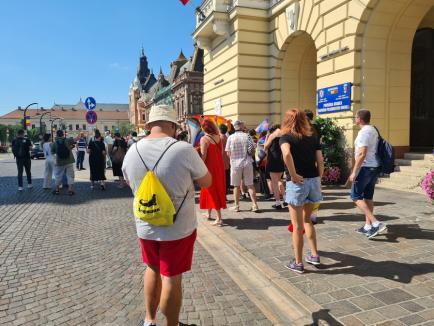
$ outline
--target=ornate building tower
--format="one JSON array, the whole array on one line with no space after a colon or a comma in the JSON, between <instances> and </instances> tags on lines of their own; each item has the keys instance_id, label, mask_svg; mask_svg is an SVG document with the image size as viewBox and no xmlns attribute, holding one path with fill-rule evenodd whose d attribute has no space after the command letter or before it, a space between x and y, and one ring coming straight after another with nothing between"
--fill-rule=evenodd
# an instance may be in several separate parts
<instances>
[{"instance_id":1,"label":"ornate building tower","mask_svg":"<svg viewBox=\"0 0 434 326\"><path fill-rule=\"evenodd\" d=\"M144 53L143 46L141 50L141 55L139 60L139 64L137 68L137 73L133 82L130 87L129 94L129 105L130 109L129 113L130 123L136 126L136 129L142 129L144 126L144 121L146 118L143 113L144 104L144 100L147 96L146 95L151 89L157 81L157 80L152 72L149 68L147 58Z\"/></svg>"},{"instance_id":2,"label":"ornate building tower","mask_svg":"<svg viewBox=\"0 0 434 326\"><path fill-rule=\"evenodd\" d=\"M195 46L192 57L181 66L177 75L173 82L172 88L174 100L174 109L176 110L179 122L183 120L187 117L204 113L203 112L203 66L203 50Z\"/></svg>"}]
</instances>

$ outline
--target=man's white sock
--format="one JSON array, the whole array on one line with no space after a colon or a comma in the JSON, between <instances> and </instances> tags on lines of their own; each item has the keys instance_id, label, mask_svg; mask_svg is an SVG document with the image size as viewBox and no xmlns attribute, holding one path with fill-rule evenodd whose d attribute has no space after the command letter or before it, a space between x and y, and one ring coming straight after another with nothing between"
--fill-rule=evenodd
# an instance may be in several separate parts
<instances>
[{"instance_id":1,"label":"man's white sock","mask_svg":"<svg viewBox=\"0 0 434 326\"><path fill-rule=\"evenodd\" d=\"M371 225L367 224L365 224L364 229L365 231L369 231L371 229Z\"/></svg>"},{"instance_id":2,"label":"man's white sock","mask_svg":"<svg viewBox=\"0 0 434 326\"><path fill-rule=\"evenodd\" d=\"M372 226L377 228L379 226L380 222L378 221L376 221L372 223Z\"/></svg>"},{"instance_id":3,"label":"man's white sock","mask_svg":"<svg viewBox=\"0 0 434 326\"><path fill-rule=\"evenodd\" d=\"M142 326L148 326L155 325L155 322L152 322L144 321L144 325Z\"/></svg>"}]
</instances>

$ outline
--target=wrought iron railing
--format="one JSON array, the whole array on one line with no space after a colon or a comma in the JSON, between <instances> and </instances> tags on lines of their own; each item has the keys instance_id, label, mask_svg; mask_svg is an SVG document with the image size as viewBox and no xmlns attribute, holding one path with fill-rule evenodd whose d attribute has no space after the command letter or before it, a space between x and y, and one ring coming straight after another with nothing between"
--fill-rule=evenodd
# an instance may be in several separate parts
<instances>
[{"instance_id":1,"label":"wrought iron railing","mask_svg":"<svg viewBox=\"0 0 434 326\"><path fill-rule=\"evenodd\" d=\"M205 0L200 7L197 8L196 13L196 27L200 25L215 9L215 0Z\"/></svg>"},{"instance_id":2,"label":"wrought iron railing","mask_svg":"<svg viewBox=\"0 0 434 326\"><path fill-rule=\"evenodd\" d=\"M202 22L206 20L209 15L218 8L219 6L221 10L221 4L217 6L217 2L225 2L221 0L205 0L201 5L201 6L197 8L196 15L196 27L198 27ZM227 5L225 5L225 11L227 10L229 12L235 7L239 5L239 0L232 0L227 2ZM270 8L274 6L283 1L284 0L269 0L269 8Z\"/></svg>"},{"instance_id":3,"label":"wrought iron railing","mask_svg":"<svg viewBox=\"0 0 434 326\"><path fill-rule=\"evenodd\" d=\"M282 0L270 0L270 8L278 4L278 3L284 1Z\"/></svg>"}]
</instances>

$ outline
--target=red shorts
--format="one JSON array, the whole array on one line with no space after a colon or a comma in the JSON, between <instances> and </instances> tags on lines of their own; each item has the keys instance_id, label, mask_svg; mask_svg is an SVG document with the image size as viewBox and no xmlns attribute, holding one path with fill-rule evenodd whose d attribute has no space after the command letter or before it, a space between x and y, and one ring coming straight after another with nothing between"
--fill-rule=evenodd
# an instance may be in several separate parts
<instances>
[{"instance_id":1,"label":"red shorts","mask_svg":"<svg viewBox=\"0 0 434 326\"><path fill-rule=\"evenodd\" d=\"M190 270L192 265L193 250L197 234L195 229L191 235L181 239L172 241L160 241L139 239L142 252L142 258L144 263L150 266L160 269L160 274L166 276L173 276L181 274Z\"/></svg>"}]
</instances>

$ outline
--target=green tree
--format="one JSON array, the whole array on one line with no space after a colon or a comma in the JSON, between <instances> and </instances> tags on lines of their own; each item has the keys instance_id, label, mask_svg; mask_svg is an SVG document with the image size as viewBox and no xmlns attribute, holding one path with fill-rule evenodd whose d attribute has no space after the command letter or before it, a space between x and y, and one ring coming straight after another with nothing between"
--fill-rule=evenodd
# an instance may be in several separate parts
<instances>
[{"instance_id":1,"label":"green tree","mask_svg":"<svg viewBox=\"0 0 434 326\"><path fill-rule=\"evenodd\" d=\"M34 128L36 129L31 129L27 130L27 134L29 138L32 142L38 142L40 140L39 137L39 129Z\"/></svg>"},{"instance_id":2,"label":"green tree","mask_svg":"<svg viewBox=\"0 0 434 326\"><path fill-rule=\"evenodd\" d=\"M113 132L119 132L123 138L124 137L127 136L130 132L135 130L135 126L133 124L126 122L122 122L117 124L116 130L113 130Z\"/></svg>"},{"instance_id":3,"label":"green tree","mask_svg":"<svg viewBox=\"0 0 434 326\"><path fill-rule=\"evenodd\" d=\"M7 134L6 129L7 131L7 126L5 125L0 125L0 144L4 145L7 141Z\"/></svg>"},{"instance_id":4,"label":"green tree","mask_svg":"<svg viewBox=\"0 0 434 326\"><path fill-rule=\"evenodd\" d=\"M22 126L20 125L0 125L0 143L5 144L3 143L8 143L10 144L14 138L15 138L18 131L18 130L22 129ZM7 137L7 133L9 132L9 137Z\"/></svg>"}]
</instances>

